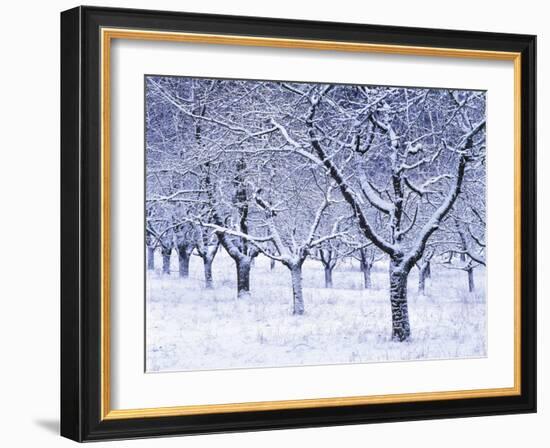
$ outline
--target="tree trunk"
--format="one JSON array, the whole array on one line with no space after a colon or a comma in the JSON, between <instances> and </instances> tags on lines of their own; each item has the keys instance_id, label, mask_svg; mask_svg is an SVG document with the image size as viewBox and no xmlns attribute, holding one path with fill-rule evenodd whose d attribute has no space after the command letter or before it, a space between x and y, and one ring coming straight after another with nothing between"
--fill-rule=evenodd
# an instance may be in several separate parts
<instances>
[{"instance_id":1,"label":"tree trunk","mask_svg":"<svg viewBox=\"0 0 550 448\"><path fill-rule=\"evenodd\" d=\"M150 246L147 246L147 269L150 270L154 270L155 266L154 257L154 248Z\"/></svg>"},{"instance_id":2,"label":"tree trunk","mask_svg":"<svg viewBox=\"0 0 550 448\"><path fill-rule=\"evenodd\" d=\"M189 274L190 255L191 255L188 251L186 247L181 247L178 249L179 269L179 276L183 278L188 278Z\"/></svg>"},{"instance_id":3,"label":"tree trunk","mask_svg":"<svg viewBox=\"0 0 550 448\"><path fill-rule=\"evenodd\" d=\"M270 268L272 271L275 267L275 261L276 260L272 259L270 261Z\"/></svg>"},{"instance_id":4,"label":"tree trunk","mask_svg":"<svg viewBox=\"0 0 550 448\"><path fill-rule=\"evenodd\" d=\"M325 284L325 288L332 288L333 286L332 276L333 268L328 266L324 266L324 272Z\"/></svg>"},{"instance_id":5,"label":"tree trunk","mask_svg":"<svg viewBox=\"0 0 550 448\"><path fill-rule=\"evenodd\" d=\"M237 276L237 292L238 298L247 298L250 294L250 281L251 259L245 256L236 262Z\"/></svg>"},{"instance_id":6,"label":"tree trunk","mask_svg":"<svg viewBox=\"0 0 550 448\"><path fill-rule=\"evenodd\" d=\"M422 294L426 293L425 292L425 287L426 279L429 278L430 274L430 264L429 262L427 263L421 264L419 268L419 275L418 292Z\"/></svg>"},{"instance_id":7,"label":"tree trunk","mask_svg":"<svg viewBox=\"0 0 550 448\"><path fill-rule=\"evenodd\" d=\"M167 248L163 247L161 251L162 253L163 266L162 269L163 274L165 274L169 275L170 273L170 264L171 258L172 248Z\"/></svg>"},{"instance_id":8,"label":"tree trunk","mask_svg":"<svg viewBox=\"0 0 550 448\"><path fill-rule=\"evenodd\" d=\"M425 271L422 266L420 269L419 267L418 284L418 292L423 295L424 295L425 291L425 283L426 275Z\"/></svg>"},{"instance_id":9,"label":"tree trunk","mask_svg":"<svg viewBox=\"0 0 550 448\"><path fill-rule=\"evenodd\" d=\"M475 292L474 272L473 268L468 268L467 271L468 276L468 280L469 292L471 293Z\"/></svg>"},{"instance_id":10,"label":"tree trunk","mask_svg":"<svg viewBox=\"0 0 550 448\"><path fill-rule=\"evenodd\" d=\"M428 262L427 264L425 276L426 279L430 279L431 277L431 262Z\"/></svg>"},{"instance_id":11,"label":"tree trunk","mask_svg":"<svg viewBox=\"0 0 550 448\"><path fill-rule=\"evenodd\" d=\"M369 289L372 287L371 276L371 269L372 265L369 263L365 262L361 262L361 270L363 274L364 285L364 289Z\"/></svg>"},{"instance_id":12,"label":"tree trunk","mask_svg":"<svg viewBox=\"0 0 550 448\"><path fill-rule=\"evenodd\" d=\"M293 293L293 315L303 315L305 311L304 308L303 294L302 281L302 265L292 265L290 267L292 283Z\"/></svg>"},{"instance_id":13,"label":"tree trunk","mask_svg":"<svg viewBox=\"0 0 550 448\"><path fill-rule=\"evenodd\" d=\"M213 280L212 269L213 259L208 257L204 257L203 260L204 266L205 284L205 288L208 289L212 289L213 287Z\"/></svg>"},{"instance_id":14,"label":"tree trunk","mask_svg":"<svg viewBox=\"0 0 550 448\"><path fill-rule=\"evenodd\" d=\"M408 313L407 294L407 282L408 274L398 262L390 260L390 297L392 317L392 340L402 342L410 338L410 326Z\"/></svg>"}]
</instances>

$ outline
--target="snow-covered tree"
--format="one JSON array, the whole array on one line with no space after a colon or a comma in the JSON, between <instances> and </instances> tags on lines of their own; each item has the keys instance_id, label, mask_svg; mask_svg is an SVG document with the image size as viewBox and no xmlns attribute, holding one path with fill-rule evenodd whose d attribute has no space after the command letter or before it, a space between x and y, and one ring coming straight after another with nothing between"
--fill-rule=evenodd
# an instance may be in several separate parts
<instances>
[{"instance_id":1,"label":"snow-covered tree","mask_svg":"<svg viewBox=\"0 0 550 448\"><path fill-rule=\"evenodd\" d=\"M377 87L320 85L305 87L293 84L286 87L304 100L299 131L293 122L285 127L278 123L282 136L299 153L305 152L325 168L339 188L343 197L354 211L358 226L366 238L390 257L390 301L392 313L392 338L399 341L407 340L410 336L407 296L407 281L410 270L421 258L429 239L452 208L461 190L468 166L484 150L484 131L485 127L484 96L477 92L451 92L444 90L383 88ZM377 232L367 213L367 208L375 208L386 216L385 232ZM466 106L472 107L463 115Z\"/></svg>"},{"instance_id":2,"label":"snow-covered tree","mask_svg":"<svg viewBox=\"0 0 550 448\"><path fill-rule=\"evenodd\" d=\"M383 258L383 254L371 243L362 246L356 249L352 256L359 261L359 265L363 278L363 285L364 289L370 289L373 287L372 280L372 269L375 263Z\"/></svg>"}]
</instances>

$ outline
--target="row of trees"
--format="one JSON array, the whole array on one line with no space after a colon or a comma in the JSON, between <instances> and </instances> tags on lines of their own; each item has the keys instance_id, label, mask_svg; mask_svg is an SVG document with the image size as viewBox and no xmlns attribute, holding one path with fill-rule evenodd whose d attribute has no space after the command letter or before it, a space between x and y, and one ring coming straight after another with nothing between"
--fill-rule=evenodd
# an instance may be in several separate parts
<instances>
[{"instance_id":1,"label":"row of trees","mask_svg":"<svg viewBox=\"0 0 550 448\"><path fill-rule=\"evenodd\" d=\"M204 289L214 289L212 266L215 257L218 252L219 243L216 237L213 233L209 245L197 240L195 247L181 246L167 238L160 245L155 237L147 237L147 269L151 271L156 270L155 261L155 250L159 250L162 254L162 262L161 273L171 275L171 258L174 253L178 255L179 277L188 279L191 255L196 255L202 259L204 272ZM335 250L328 245L309 255L309 258L317 261L322 265L324 272L324 288L333 288L333 273L337 265L347 261L358 260L358 269L362 276L362 289L373 289L372 271L376 262L384 260L384 255L374 248L369 250L368 248L350 249L344 253ZM446 250L434 257L436 250L427 250L426 253L416 265L418 272L418 292L424 294L426 290L426 281L431 278L431 271L434 260L437 265L447 269L463 271L467 273L466 281L469 292L475 292L474 269L481 265L485 266L485 261L474 261L462 251ZM276 264L275 259L270 259L270 270L274 269ZM250 267L253 267L253 259Z\"/></svg>"},{"instance_id":2,"label":"row of trees","mask_svg":"<svg viewBox=\"0 0 550 448\"><path fill-rule=\"evenodd\" d=\"M369 286L372 263L384 256L388 261L393 340L404 341L410 337L407 298L407 278L415 265L419 270L419 288L423 290L433 259L442 262L447 268L467 271L472 291L474 268L485 263L485 100L484 92L344 85L205 79L151 76L146 79L147 244L150 251L159 246L164 256L164 269L169 270L169 254L176 249L180 260L180 275L187 276L190 256L195 251L204 261L206 287L212 287L212 262L221 245L235 263L238 297L249 294L251 262L260 254L287 267L292 287L293 313L303 315L305 308L302 290L302 266L307 258L317 259L325 267L325 285L332 285L332 272L339 259L356 256Z\"/></svg>"}]
</instances>

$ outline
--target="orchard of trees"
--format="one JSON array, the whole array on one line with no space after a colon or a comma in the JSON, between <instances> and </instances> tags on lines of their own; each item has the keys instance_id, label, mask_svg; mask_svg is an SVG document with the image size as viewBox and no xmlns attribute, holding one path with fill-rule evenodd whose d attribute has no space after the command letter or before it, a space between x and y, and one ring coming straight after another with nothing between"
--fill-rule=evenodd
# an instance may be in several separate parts
<instances>
[{"instance_id":1,"label":"orchard of trees","mask_svg":"<svg viewBox=\"0 0 550 448\"><path fill-rule=\"evenodd\" d=\"M375 263L385 261L389 281L388 304L391 308L393 341L407 341L411 335L406 288L417 287L422 294L432 275L432 264L462 272L465 291L475 291L474 270L485 263L486 122L484 92L440 89L149 76L146 80L146 237L148 269L155 269L155 250L162 255L162 272L169 274L172 252L177 253L180 277L188 277L191 257L198 256L204 265L204 288L216 288L212 267L217 254L224 250L233 261L238 298L245 299L251 294L250 278L255 259L261 255L286 268L293 295L288 297L295 315L306 313L301 273L305 260L313 260L324 269L325 288L332 288L334 267L346 259L358 261L365 290L372 287L371 271ZM412 269L418 269L418 285L407 284Z\"/></svg>"}]
</instances>

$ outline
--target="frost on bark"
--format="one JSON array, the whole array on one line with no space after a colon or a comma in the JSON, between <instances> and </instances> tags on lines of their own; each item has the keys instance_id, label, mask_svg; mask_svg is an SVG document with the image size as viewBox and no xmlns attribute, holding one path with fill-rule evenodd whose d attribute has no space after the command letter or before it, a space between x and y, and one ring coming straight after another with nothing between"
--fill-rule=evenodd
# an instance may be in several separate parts
<instances>
[{"instance_id":1,"label":"frost on bark","mask_svg":"<svg viewBox=\"0 0 550 448\"><path fill-rule=\"evenodd\" d=\"M411 334L408 309L407 296L407 284L408 272L401 266L393 261L390 264L390 298L392 318L392 339L401 342L407 340Z\"/></svg>"}]
</instances>

